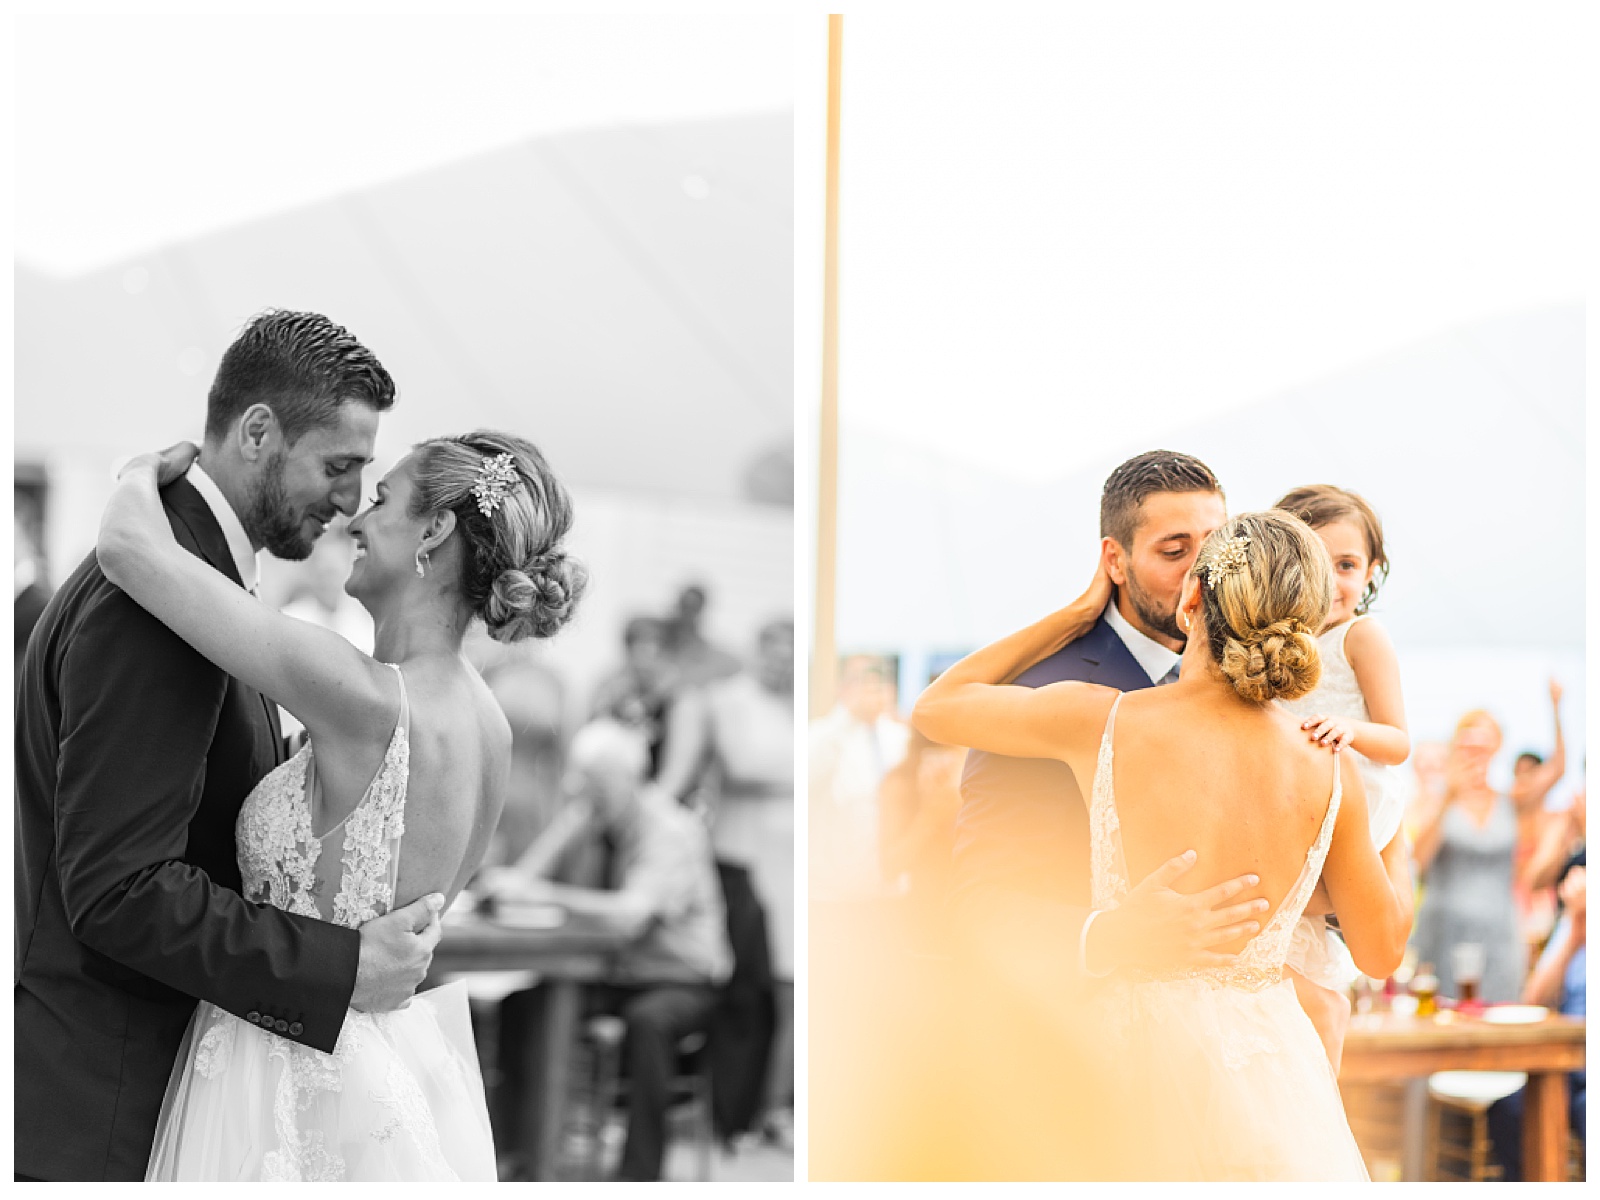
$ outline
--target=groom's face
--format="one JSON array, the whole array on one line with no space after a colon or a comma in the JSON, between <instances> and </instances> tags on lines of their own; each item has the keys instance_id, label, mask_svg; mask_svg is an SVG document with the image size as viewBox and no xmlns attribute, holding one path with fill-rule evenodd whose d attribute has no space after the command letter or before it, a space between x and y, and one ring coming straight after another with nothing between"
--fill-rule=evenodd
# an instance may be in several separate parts
<instances>
[{"instance_id":1,"label":"groom's face","mask_svg":"<svg viewBox=\"0 0 1600 1200\"><path fill-rule=\"evenodd\" d=\"M378 423L378 411L364 404L349 401L342 405L334 425L307 431L292 445L279 444L270 451L258 474L244 523L253 540L280 559L303 560L310 556L317 540L337 514L354 515L360 499L361 470L372 460Z\"/></svg>"},{"instance_id":2,"label":"groom's face","mask_svg":"<svg viewBox=\"0 0 1600 1200\"><path fill-rule=\"evenodd\" d=\"M1131 547L1116 545L1108 568L1113 582L1118 586L1118 603L1123 616L1149 636L1180 644L1186 639L1177 621L1176 613L1185 579L1206 537L1226 520L1223 497L1213 492L1160 493L1149 495L1140 506L1140 520L1135 529Z\"/></svg>"}]
</instances>

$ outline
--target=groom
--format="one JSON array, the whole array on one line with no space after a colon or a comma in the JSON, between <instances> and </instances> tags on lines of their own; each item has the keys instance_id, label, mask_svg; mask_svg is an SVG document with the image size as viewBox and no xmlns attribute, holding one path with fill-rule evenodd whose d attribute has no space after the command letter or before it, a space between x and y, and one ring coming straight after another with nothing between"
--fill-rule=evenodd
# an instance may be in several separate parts
<instances>
[{"instance_id":1,"label":"groom","mask_svg":"<svg viewBox=\"0 0 1600 1200\"><path fill-rule=\"evenodd\" d=\"M1091 912L1088 805L1071 770L1059 761L1018 759L973 750L964 771L957 824L951 909L977 983L962 1003L987 1020L966 1023L971 1070L970 1173L977 1178L1092 1178L1105 1135L1095 1104L1107 1081L1094 1078L1084 1046L1094 1031L1075 1019L1075 1002L1088 980L1119 965L1171 967L1220 942L1244 916L1227 902L1245 888L1239 879L1187 897L1171 886L1191 865L1174 859L1143 881L1113 910ZM1188 455L1153 450L1120 464L1104 482L1101 507L1101 563L1115 590L1110 603L1089 633L1024 671L1012 683L1031 687L1079 679L1129 692L1175 680L1184 638L1175 617L1183 583L1204 539L1226 519L1224 492L1210 468Z\"/></svg>"},{"instance_id":2,"label":"groom","mask_svg":"<svg viewBox=\"0 0 1600 1200\"><path fill-rule=\"evenodd\" d=\"M299 1043L331 1052L348 1007L383 1012L402 1005L422 979L439 933L431 897L353 931L244 901L233 828L244 797L284 757L275 704L212 665L107 581L91 553L52 598L30 642L19 682L16 731L15 1169L19 1180L142 1180L163 1096L196 997ZM394 382L375 357L345 330L315 313L269 312L253 320L224 355L210 393L200 463L164 490L163 501L179 543L240 585L254 591L257 551L303 560L336 512L355 512L362 468L371 460L379 414L394 404Z\"/></svg>"}]
</instances>

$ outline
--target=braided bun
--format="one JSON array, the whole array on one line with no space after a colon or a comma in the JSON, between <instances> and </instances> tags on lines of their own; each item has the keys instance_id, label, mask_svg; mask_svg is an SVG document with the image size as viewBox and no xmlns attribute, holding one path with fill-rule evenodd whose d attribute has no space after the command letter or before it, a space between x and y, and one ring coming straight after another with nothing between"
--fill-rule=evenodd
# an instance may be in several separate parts
<instances>
[{"instance_id":1,"label":"braided bun","mask_svg":"<svg viewBox=\"0 0 1600 1200\"><path fill-rule=\"evenodd\" d=\"M1292 618L1274 622L1248 642L1235 637L1226 637L1219 667L1242 698L1258 703L1273 699L1291 700L1309 693L1321 679L1320 651L1316 640L1302 622Z\"/></svg>"},{"instance_id":2,"label":"braided bun","mask_svg":"<svg viewBox=\"0 0 1600 1200\"><path fill-rule=\"evenodd\" d=\"M1321 681L1321 656L1315 633L1326 622L1332 599L1332 571L1325 547L1304 522L1280 510L1241 515L1214 532L1202 547L1195 569L1201 581L1204 626L1213 660L1241 698L1256 703L1304 696Z\"/></svg>"},{"instance_id":3,"label":"braided bun","mask_svg":"<svg viewBox=\"0 0 1600 1200\"><path fill-rule=\"evenodd\" d=\"M526 637L546 638L552 636L570 620L587 581L587 572L581 564L560 551L538 556L520 569L504 569L495 579L481 613L491 638L501 642L514 642Z\"/></svg>"}]
</instances>

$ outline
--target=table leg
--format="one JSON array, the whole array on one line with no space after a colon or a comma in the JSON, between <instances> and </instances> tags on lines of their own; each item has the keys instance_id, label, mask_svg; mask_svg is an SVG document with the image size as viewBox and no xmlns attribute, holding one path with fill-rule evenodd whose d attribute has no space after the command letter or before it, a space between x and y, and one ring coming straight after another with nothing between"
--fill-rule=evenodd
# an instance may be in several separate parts
<instances>
[{"instance_id":1,"label":"table leg","mask_svg":"<svg viewBox=\"0 0 1600 1200\"><path fill-rule=\"evenodd\" d=\"M519 1141L527 1150L530 1177L539 1181L555 1181L560 1159L561 1133L569 1102L568 1092L573 1046L581 1014L582 984L551 978L538 986L549 989L539 1028L530 1031L525 1043L525 1080L531 1094L524 1106L524 1122Z\"/></svg>"},{"instance_id":2,"label":"table leg","mask_svg":"<svg viewBox=\"0 0 1600 1200\"><path fill-rule=\"evenodd\" d=\"M1408 1182L1425 1180L1428 1104L1427 1077L1415 1077L1405 1080L1402 1104L1402 1180Z\"/></svg>"},{"instance_id":3,"label":"table leg","mask_svg":"<svg viewBox=\"0 0 1600 1200\"><path fill-rule=\"evenodd\" d=\"M1524 1170L1528 1181L1561 1181L1565 1179L1569 1147L1568 1091L1566 1073L1562 1071L1530 1073L1524 1099Z\"/></svg>"}]
</instances>

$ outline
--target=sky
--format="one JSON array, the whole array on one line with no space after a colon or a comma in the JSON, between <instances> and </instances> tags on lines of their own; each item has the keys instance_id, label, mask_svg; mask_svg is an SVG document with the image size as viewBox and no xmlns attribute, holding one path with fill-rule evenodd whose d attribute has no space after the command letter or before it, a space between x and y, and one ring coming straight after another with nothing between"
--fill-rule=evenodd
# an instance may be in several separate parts
<instances>
[{"instance_id":1,"label":"sky","mask_svg":"<svg viewBox=\"0 0 1600 1200\"><path fill-rule=\"evenodd\" d=\"M18 15L15 26L15 256L34 270L71 277L166 244L465 157L536 135L586 128L789 109L793 104L792 21L784 15L610 16L343 12L270 16L239 11L215 15Z\"/></svg>"}]
</instances>

